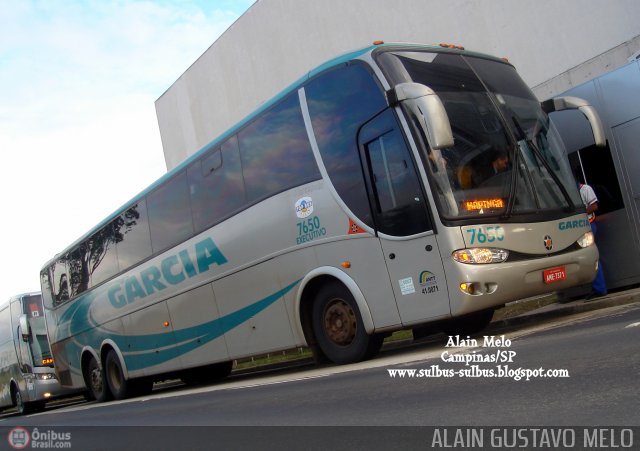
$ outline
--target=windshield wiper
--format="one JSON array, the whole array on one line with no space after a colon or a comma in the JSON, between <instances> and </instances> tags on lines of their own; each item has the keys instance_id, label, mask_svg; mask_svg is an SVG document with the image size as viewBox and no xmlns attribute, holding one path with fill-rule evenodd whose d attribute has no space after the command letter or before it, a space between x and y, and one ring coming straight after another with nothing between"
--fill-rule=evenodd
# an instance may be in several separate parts
<instances>
[{"instance_id":1,"label":"windshield wiper","mask_svg":"<svg viewBox=\"0 0 640 451\"><path fill-rule=\"evenodd\" d=\"M556 185L567 202L567 206L564 210L568 212L573 211L577 208L576 207L564 185L560 180L557 175L552 169L547 161L542 154L537 146L532 139L528 138L528 137L522 128L518 120L515 116L511 116L514 124L522 138L517 141L524 141L532 150L538 159L542 164ZM516 155L519 155L519 152L516 148ZM509 215L510 211L508 211Z\"/></svg>"}]
</instances>

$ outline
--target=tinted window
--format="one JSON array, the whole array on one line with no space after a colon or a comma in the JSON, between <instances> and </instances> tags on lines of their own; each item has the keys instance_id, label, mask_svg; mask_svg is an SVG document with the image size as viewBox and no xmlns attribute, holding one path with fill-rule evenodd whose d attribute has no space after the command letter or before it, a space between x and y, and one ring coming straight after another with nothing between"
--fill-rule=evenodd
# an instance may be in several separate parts
<instances>
[{"instance_id":1,"label":"tinted window","mask_svg":"<svg viewBox=\"0 0 640 451\"><path fill-rule=\"evenodd\" d=\"M49 278L49 268L45 268L40 274L40 281L42 293L43 301L44 305L49 308L53 307L54 303L52 295L52 287Z\"/></svg>"},{"instance_id":2,"label":"tinted window","mask_svg":"<svg viewBox=\"0 0 640 451\"><path fill-rule=\"evenodd\" d=\"M584 183L586 177L586 183L592 187L598 199L598 209L596 214L600 215L624 208L624 203L608 142L606 148L600 148L595 145L581 149L568 155L576 178L580 183Z\"/></svg>"},{"instance_id":3,"label":"tinted window","mask_svg":"<svg viewBox=\"0 0 640 451\"><path fill-rule=\"evenodd\" d=\"M88 246L84 244L82 244L71 252L69 255L68 269L70 278L71 291L69 296L72 298L80 294L89 288L90 276Z\"/></svg>"},{"instance_id":4,"label":"tinted window","mask_svg":"<svg viewBox=\"0 0 640 451\"><path fill-rule=\"evenodd\" d=\"M192 236L193 228L188 187L187 183L186 170L163 185L147 196L147 203L152 247L154 252L160 252Z\"/></svg>"},{"instance_id":5,"label":"tinted window","mask_svg":"<svg viewBox=\"0 0 640 451\"><path fill-rule=\"evenodd\" d=\"M58 260L51 268L51 278L53 285L53 289L54 305L58 305L69 300L69 294L70 290L68 277L67 273L66 258Z\"/></svg>"},{"instance_id":6,"label":"tinted window","mask_svg":"<svg viewBox=\"0 0 640 451\"><path fill-rule=\"evenodd\" d=\"M357 144L357 135L359 127L387 106L384 95L367 68L362 64L351 64L330 71L315 78L305 86L306 97L315 135L324 163L332 182L340 196L354 214L367 224L373 226L371 215L369 209Z\"/></svg>"},{"instance_id":7,"label":"tinted window","mask_svg":"<svg viewBox=\"0 0 640 451\"><path fill-rule=\"evenodd\" d=\"M194 225L197 233L208 227L219 222L245 205L246 201L240 158L236 138L233 137L219 148L215 149L190 166L188 170L188 177L192 206Z\"/></svg>"},{"instance_id":8,"label":"tinted window","mask_svg":"<svg viewBox=\"0 0 640 451\"><path fill-rule=\"evenodd\" d=\"M289 188L320 178L320 174L313 156L306 132L298 100L297 93L291 95L273 108L267 111L242 130L238 135L242 166L247 199L249 202L261 199Z\"/></svg>"},{"instance_id":9,"label":"tinted window","mask_svg":"<svg viewBox=\"0 0 640 451\"><path fill-rule=\"evenodd\" d=\"M10 316L10 310L8 306L0 311L0 343L4 343L11 340L12 336Z\"/></svg>"},{"instance_id":10,"label":"tinted window","mask_svg":"<svg viewBox=\"0 0 640 451\"><path fill-rule=\"evenodd\" d=\"M426 202L410 152L396 124L392 111L389 110L366 126L363 130L361 138L367 140L364 144L370 169L372 183L374 188L374 199L377 228L383 233L399 236L405 236L419 233L429 229Z\"/></svg>"},{"instance_id":11,"label":"tinted window","mask_svg":"<svg viewBox=\"0 0 640 451\"><path fill-rule=\"evenodd\" d=\"M111 223L92 236L89 242L89 247L90 251L89 258L89 266L91 274L91 285L95 286L106 280L114 275L118 273L118 265L116 249L116 237L112 223Z\"/></svg>"},{"instance_id":12,"label":"tinted window","mask_svg":"<svg viewBox=\"0 0 640 451\"><path fill-rule=\"evenodd\" d=\"M146 204L146 200L142 199L127 210L114 221L114 232L116 239L117 254L120 271L123 271L140 262L150 256L152 252L151 247L151 242Z\"/></svg>"}]
</instances>

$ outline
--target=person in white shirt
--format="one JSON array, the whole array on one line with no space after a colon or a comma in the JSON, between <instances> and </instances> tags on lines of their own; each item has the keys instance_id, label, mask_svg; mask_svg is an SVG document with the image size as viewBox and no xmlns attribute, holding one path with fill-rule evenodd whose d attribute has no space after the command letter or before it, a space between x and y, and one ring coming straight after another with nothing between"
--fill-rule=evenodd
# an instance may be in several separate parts
<instances>
[{"instance_id":1,"label":"person in white shirt","mask_svg":"<svg viewBox=\"0 0 640 451\"><path fill-rule=\"evenodd\" d=\"M581 197L586 209L594 238L595 239L597 230L596 219L596 215L595 213L598 209L598 199L592 187L587 184L581 184L578 185ZM601 263L599 260L597 274L592 284L592 292L585 298L588 300L602 296L607 295L607 289Z\"/></svg>"}]
</instances>

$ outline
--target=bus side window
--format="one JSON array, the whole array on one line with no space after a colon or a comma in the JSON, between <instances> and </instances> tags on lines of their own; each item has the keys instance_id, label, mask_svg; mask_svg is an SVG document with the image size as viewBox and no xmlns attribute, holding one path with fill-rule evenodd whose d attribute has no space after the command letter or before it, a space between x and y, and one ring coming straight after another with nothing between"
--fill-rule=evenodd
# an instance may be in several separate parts
<instances>
[{"instance_id":1,"label":"bus side window","mask_svg":"<svg viewBox=\"0 0 640 451\"><path fill-rule=\"evenodd\" d=\"M381 88L377 83L373 75L365 64L354 63L331 69L310 80L305 86L305 93L314 133L327 172L334 187L351 212L366 224L373 227L373 220L363 179L364 175L356 142L358 131L363 124L376 114L387 107L386 99Z\"/></svg>"},{"instance_id":2,"label":"bus side window","mask_svg":"<svg viewBox=\"0 0 640 451\"><path fill-rule=\"evenodd\" d=\"M8 306L1 310L0 311L0 343L5 343L12 340L11 334L12 332L10 327L11 323L10 318L10 307Z\"/></svg>"},{"instance_id":3,"label":"bus side window","mask_svg":"<svg viewBox=\"0 0 640 451\"><path fill-rule=\"evenodd\" d=\"M67 274L67 269L66 260L60 259L51 267L51 279L53 284L54 302L55 305L59 305L66 302L70 299L68 275Z\"/></svg>"},{"instance_id":4,"label":"bus side window","mask_svg":"<svg viewBox=\"0 0 640 451\"><path fill-rule=\"evenodd\" d=\"M364 141L365 156L369 167L369 174L372 187L372 199L374 203L375 220L377 229L383 233L395 236L408 236L430 230L431 226L428 219L426 197L419 181L415 165L408 148L398 128L392 111L388 110L384 113L363 127L360 136L360 142Z\"/></svg>"},{"instance_id":5,"label":"bus side window","mask_svg":"<svg viewBox=\"0 0 640 451\"><path fill-rule=\"evenodd\" d=\"M187 171L195 231L197 233L222 221L241 209L247 204L237 141L235 135L217 148L206 154L202 158L191 165Z\"/></svg>"},{"instance_id":6,"label":"bus side window","mask_svg":"<svg viewBox=\"0 0 640 451\"><path fill-rule=\"evenodd\" d=\"M118 238L116 241L116 247L119 270L124 271L142 261L151 255L151 242L148 219L146 204L144 197L129 208L114 221L114 230Z\"/></svg>"},{"instance_id":7,"label":"bus side window","mask_svg":"<svg viewBox=\"0 0 640 451\"><path fill-rule=\"evenodd\" d=\"M70 257L68 263L68 269L70 280L70 290L71 288L70 297L72 298L82 293L88 289L90 280L89 264L85 255L87 246L84 242L70 253Z\"/></svg>"},{"instance_id":8,"label":"bus side window","mask_svg":"<svg viewBox=\"0 0 640 451\"><path fill-rule=\"evenodd\" d=\"M147 204L152 248L154 253L160 252L191 237L194 233L186 171L182 171L166 183L157 188L147 196Z\"/></svg>"},{"instance_id":9,"label":"bus side window","mask_svg":"<svg viewBox=\"0 0 640 451\"><path fill-rule=\"evenodd\" d=\"M283 191L321 178L307 135L297 92L288 96L258 117L237 133L242 169L242 174L248 202L256 202Z\"/></svg>"},{"instance_id":10,"label":"bus side window","mask_svg":"<svg viewBox=\"0 0 640 451\"><path fill-rule=\"evenodd\" d=\"M89 269L92 287L97 285L108 279L118 273L118 263L116 251L116 236L113 221L93 235L89 241L89 246L83 246L82 253L89 252L88 259L84 258L84 262L89 265Z\"/></svg>"},{"instance_id":11,"label":"bus side window","mask_svg":"<svg viewBox=\"0 0 640 451\"><path fill-rule=\"evenodd\" d=\"M52 295L52 288L49 277L49 273L48 268L41 270L40 277L40 281L42 289L42 293L43 303L47 308L52 308L54 305L54 301Z\"/></svg>"}]
</instances>

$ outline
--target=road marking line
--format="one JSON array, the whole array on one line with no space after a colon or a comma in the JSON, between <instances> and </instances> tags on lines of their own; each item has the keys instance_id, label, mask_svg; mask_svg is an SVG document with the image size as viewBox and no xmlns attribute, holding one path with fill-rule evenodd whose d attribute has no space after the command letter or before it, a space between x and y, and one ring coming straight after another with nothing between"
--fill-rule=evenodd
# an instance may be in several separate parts
<instances>
[{"instance_id":1,"label":"road marking line","mask_svg":"<svg viewBox=\"0 0 640 451\"><path fill-rule=\"evenodd\" d=\"M640 326L640 322L634 322L636 323L632 323L624 327L627 328L636 327Z\"/></svg>"}]
</instances>

